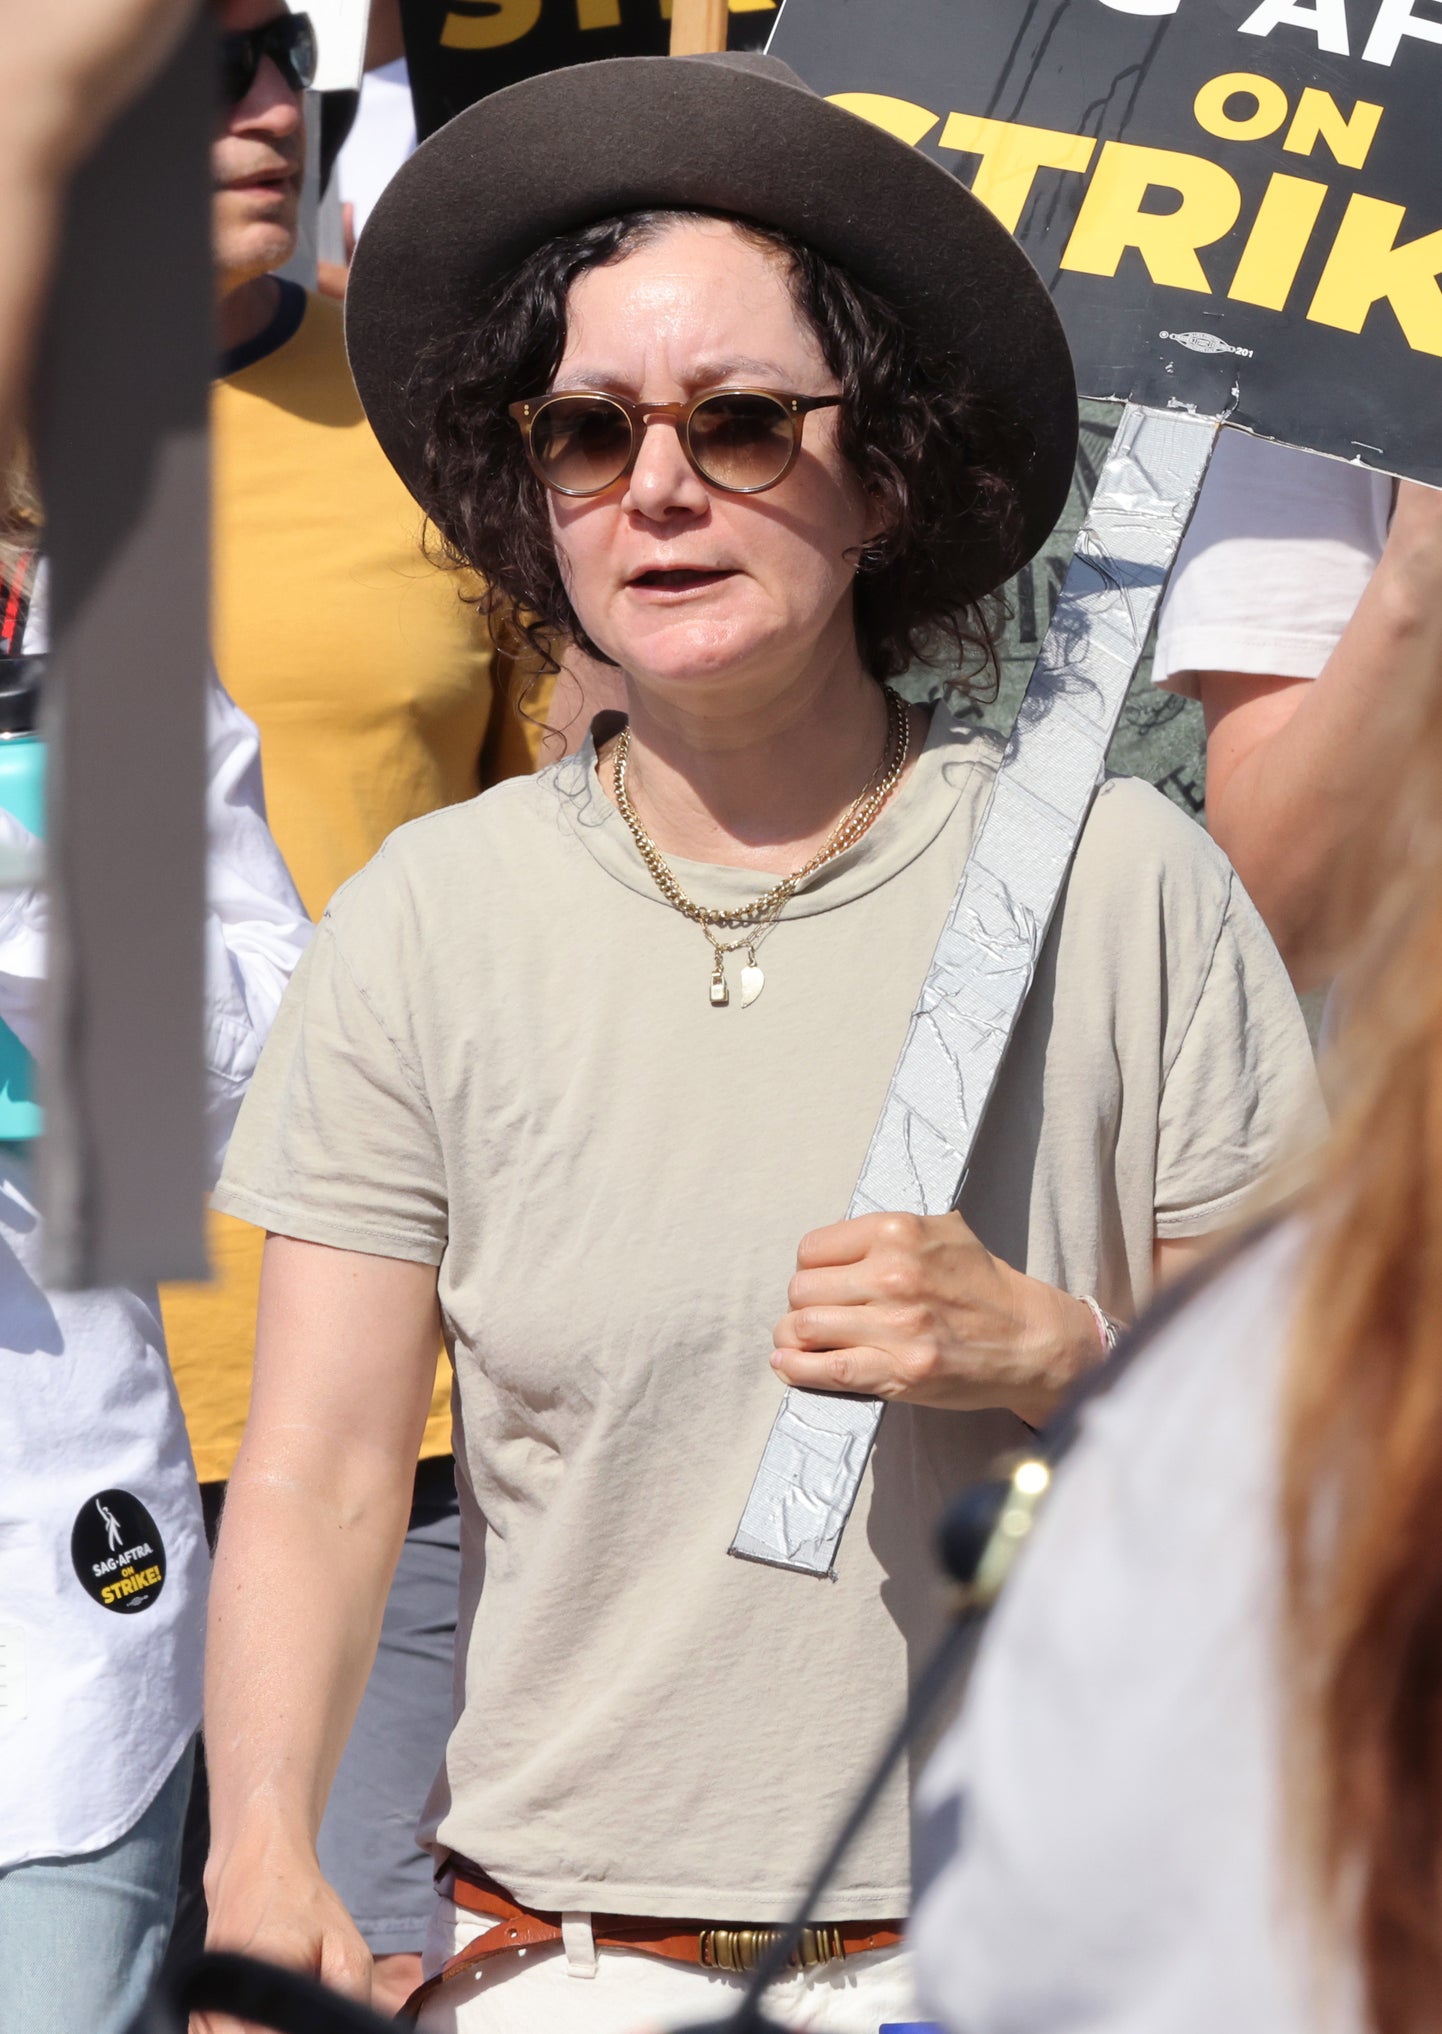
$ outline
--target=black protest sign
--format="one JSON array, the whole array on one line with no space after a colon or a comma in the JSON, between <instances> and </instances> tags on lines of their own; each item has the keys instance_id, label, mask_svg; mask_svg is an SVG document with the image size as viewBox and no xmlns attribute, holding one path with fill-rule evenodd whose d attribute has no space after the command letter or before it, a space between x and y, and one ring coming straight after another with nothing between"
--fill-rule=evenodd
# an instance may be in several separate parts
<instances>
[{"instance_id":1,"label":"black protest sign","mask_svg":"<svg viewBox=\"0 0 1442 2034\"><path fill-rule=\"evenodd\" d=\"M424 138L467 105L488 94L537 73L595 59L667 53L670 31L671 0L401 0L406 53L419 133ZM777 0L731 0L729 45L734 48L761 48L777 17Z\"/></svg>"},{"instance_id":2,"label":"black protest sign","mask_svg":"<svg viewBox=\"0 0 1442 2034\"><path fill-rule=\"evenodd\" d=\"M1084 395L1225 416L1271 438L1442 484L1442 0L1048 0L787 0L769 46L817 89L897 132L963 177L1017 235L1051 289L1067 329Z\"/></svg>"}]
</instances>

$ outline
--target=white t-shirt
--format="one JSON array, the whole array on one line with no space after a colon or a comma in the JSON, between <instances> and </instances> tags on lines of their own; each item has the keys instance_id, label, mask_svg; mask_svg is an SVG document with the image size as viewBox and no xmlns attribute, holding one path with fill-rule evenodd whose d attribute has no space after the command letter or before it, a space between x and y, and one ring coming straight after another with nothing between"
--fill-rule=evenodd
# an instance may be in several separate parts
<instances>
[{"instance_id":1,"label":"white t-shirt","mask_svg":"<svg viewBox=\"0 0 1442 2034\"><path fill-rule=\"evenodd\" d=\"M417 132L406 61L403 57L364 73L355 120L336 161L341 201L353 206L352 230L357 239L383 190L417 145Z\"/></svg>"},{"instance_id":2,"label":"white t-shirt","mask_svg":"<svg viewBox=\"0 0 1442 2034\"><path fill-rule=\"evenodd\" d=\"M922 1895L912 1927L922 1996L945 2023L968 2034L1363 2034L1352 1969L1321 1990L1307 1951L1302 1901L1283 1865L1282 1730L1275 1653L1279 1630L1278 1399L1303 1232L1295 1222L1266 1235L1191 1303L1085 1417L1082 1437L1060 1470L1034 1538L994 1614L961 1716L941 1743L919 1789Z\"/></svg>"},{"instance_id":3,"label":"white t-shirt","mask_svg":"<svg viewBox=\"0 0 1442 2034\"><path fill-rule=\"evenodd\" d=\"M0 1144L0 1769L0 1867L99 1849L135 1825L199 1724L208 1559L190 1447L168 1364L155 1288L58 1294L42 1289L42 1234L28 1146ZM311 928L265 822L258 734L211 674L208 692L208 889L204 1051L214 1163L218 1164L263 1040ZM47 898L39 887L0 891L0 1016L31 1050L38 1044L46 953ZM0 811L0 849L35 849L32 835ZM43 649L43 603L36 601L23 648Z\"/></svg>"},{"instance_id":4,"label":"white t-shirt","mask_svg":"<svg viewBox=\"0 0 1442 2034\"><path fill-rule=\"evenodd\" d=\"M1171 577L1159 621L1152 682L1194 697L1198 688L1184 674L1210 670L1311 679L1320 675L1382 554L1392 510L1394 482L1363 468L1224 429Z\"/></svg>"}]
</instances>

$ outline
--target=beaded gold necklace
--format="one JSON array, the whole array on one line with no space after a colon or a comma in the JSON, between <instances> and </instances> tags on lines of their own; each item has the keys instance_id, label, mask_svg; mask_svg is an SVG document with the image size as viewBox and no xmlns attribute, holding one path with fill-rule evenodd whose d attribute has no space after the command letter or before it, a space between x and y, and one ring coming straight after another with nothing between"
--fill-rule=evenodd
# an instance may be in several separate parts
<instances>
[{"instance_id":1,"label":"beaded gold necklace","mask_svg":"<svg viewBox=\"0 0 1442 2034\"><path fill-rule=\"evenodd\" d=\"M885 805L904 771L909 751L910 729L907 705L890 686L884 688L888 717L887 737L880 762L818 852L805 864L747 903L722 910L702 905L689 897L640 821L627 791L626 777L630 748L630 724L620 732L613 755L613 791L617 807L657 888L674 909L700 926L714 954L709 991L711 1004L720 1007L729 1002L725 955L744 949L747 957L741 973L741 1005L745 1008L760 995L765 981L756 950L788 901L806 880L860 839ZM736 939L720 940L713 927L728 931L746 927Z\"/></svg>"}]
</instances>

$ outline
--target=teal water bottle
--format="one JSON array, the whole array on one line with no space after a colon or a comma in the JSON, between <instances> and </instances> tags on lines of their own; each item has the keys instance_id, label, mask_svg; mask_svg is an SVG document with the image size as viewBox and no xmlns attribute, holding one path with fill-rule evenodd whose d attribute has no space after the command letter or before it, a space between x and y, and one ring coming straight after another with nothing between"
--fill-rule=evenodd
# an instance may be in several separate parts
<instances>
[{"instance_id":1,"label":"teal water bottle","mask_svg":"<svg viewBox=\"0 0 1442 2034\"><path fill-rule=\"evenodd\" d=\"M45 749L35 729L45 657L34 655L0 657L0 805L38 838L44 835ZM36 1098L37 1086L35 1061L15 1033L0 1019L0 1143L28 1142L40 1135L42 1116Z\"/></svg>"}]
</instances>

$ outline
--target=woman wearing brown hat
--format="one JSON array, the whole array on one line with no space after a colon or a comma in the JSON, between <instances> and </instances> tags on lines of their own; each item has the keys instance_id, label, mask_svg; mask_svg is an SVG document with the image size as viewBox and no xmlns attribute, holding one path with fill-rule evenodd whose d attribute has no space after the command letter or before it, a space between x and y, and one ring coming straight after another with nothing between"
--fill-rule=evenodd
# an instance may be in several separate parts
<instances>
[{"instance_id":1,"label":"woman wearing brown hat","mask_svg":"<svg viewBox=\"0 0 1442 2034\"><path fill-rule=\"evenodd\" d=\"M939 1616L928 1547L938 1507L1101 1351L1096 1305L1128 1315L1164 1256L1225 1221L1314 1103L1308 1046L1280 964L1220 855L1150 789L1115 781L1098 797L956 1215L839 1223L997 764L997 745L948 711L908 708L886 683L923 655L986 650L985 598L1039 543L1066 492L1075 420L1071 369L1049 300L1008 235L938 168L756 59L606 62L535 79L471 108L412 158L372 216L350 283L349 345L370 420L449 547L554 645L571 639L616 665L628 705L568 762L403 829L331 905L282 1014L234 1140L220 1205L269 1229L253 1410L221 1537L211 1639L212 1935L365 1992L365 1951L316 1868L313 1834L366 1669L404 1515L438 1316L455 1359L466 1576L456 1725L425 1825L442 1870L432 1964L473 1945L421 2009L426 2027L625 2030L719 2012L861 1775ZM784 1380L883 1394L891 1407L831 1583L726 1558ZM907 1801L898 1787L851 1853L773 2010L796 2024L865 2034L909 2014Z\"/></svg>"}]
</instances>

